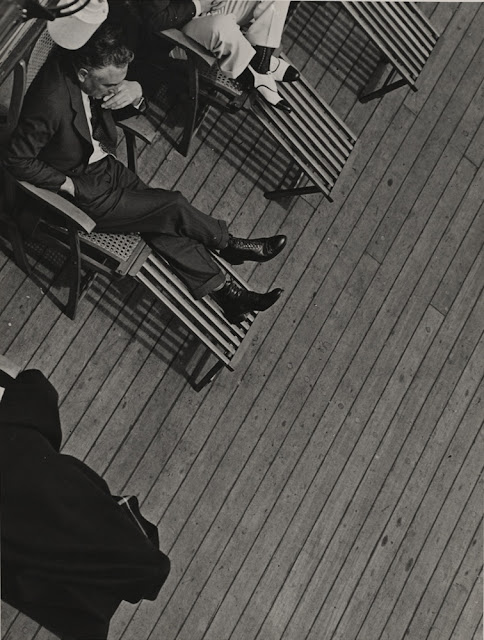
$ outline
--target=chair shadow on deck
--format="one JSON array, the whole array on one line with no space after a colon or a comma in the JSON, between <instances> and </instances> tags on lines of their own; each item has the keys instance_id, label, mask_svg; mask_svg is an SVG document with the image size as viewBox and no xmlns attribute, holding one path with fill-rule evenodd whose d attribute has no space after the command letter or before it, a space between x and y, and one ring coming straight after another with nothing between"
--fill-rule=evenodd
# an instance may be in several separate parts
<instances>
[{"instance_id":1,"label":"chair shadow on deck","mask_svg":"<svg viewBox=\"0 0 484 640\"><path fill-rule=\"evenodd\" d=\"M333 76L332 89L344 86L356 96L366 84L378 65L380 54L353 20L338 3L302 2L286 27L283 49L288 51L291 58L291 45L295 43L295 64L299 63L299 54L311 64L306 64L309 82L319 86L319 92L331 107L332 96L324 96L325 77ZM278 144L249 110L248 104L236 113L221 113L213 107L208 109L201 108L200 124L196 135L201 144L207 146L255 187L265 192L281 189L289 189L305 183L305 177L292 157ZM182 134L184 118L183 99L185 84L184 72L182 64L158 76L163 84L153 102L153 119L160 118L159 131L161 136L176 148ZM292 198L283 198L278 203L285 209L291 204ZM161 161L158 168L162 177L163 169Z\"/></svg>"},{"instance_id":2,"label":"chair shadow on deck","mask_svg":"<svg viewBox=\"0 0 484 640\"><path fill-rule=\"evenodd\" d=\"M155 355L163 365L161 375L170 368L185 379L195 391L199 391L204 387L198 382L208 368L211 355L201 342L165 307L148 291L139 283L130 278L111 279L101 274L96 274L84 296L80 304L94 308L128 335L130 342L135 341L150 353ZM62 312L68 292L67 257L52 249L30 241L26 246L26 254L32 269L29 278L33 285L38 287L42 295L46 297ZM13 253L1 237L0 249L14 262Z\"/></svg>"},{"instance_id":3,"label":"chair shadow on deck","mask_svg":"<svg viewBox=\"0 0 484 640\"><path fill-rule=\"evenodd\" d=\"M317 73L320 79L327 74L358 95L374 72L379 62L381 55L379 51L340 3L328 2L301 2L293 18L287 25L283 40L284 48L289 49L294 42L311 62L313 67L317 67ZM323 98L327 98L322 90Z\"/></svg>"}]
</instances>

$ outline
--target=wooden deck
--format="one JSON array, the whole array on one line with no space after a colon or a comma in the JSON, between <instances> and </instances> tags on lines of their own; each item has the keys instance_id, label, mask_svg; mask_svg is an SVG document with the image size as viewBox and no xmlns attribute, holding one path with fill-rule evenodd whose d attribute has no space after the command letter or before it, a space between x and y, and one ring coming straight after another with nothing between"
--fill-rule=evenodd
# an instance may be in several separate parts
<instances>
[{"instance_id":1,"label":"wooden deck","mask_svg":"<svg viewBox=\"0 0 484 640\"><path fill-rule=\"evenodd\" d=\"M421 77L417 94L405 88L362 106L355 97L376 62L377 54L336 3L304 3L287 28L285 50L360 139L333 193L333 204L315 195L277 204L265 201L261 191L277 182L287 160L247 116L207 115L188 159L181 157L162 134L154 147L140 150L141 175L155 185L178 189L203 210L230 221L233 232L255 236L286 232L290 244L284 255L262 266L245 265L241 271L255 287L284 286L283 302L258 317L247 352L236 373L224 371L211 386L197 394L185 379L199 348L168 312L135 282L98 280L82 302L78 321L70 322L54 303L63 281L49 256L39 254L31 280L13 264L6 241L0 265L0 352L46 373L59 390L66 452L84 460L105 477L114 492L138 494L145 515L159 524L161 547L172 559L172 573L156 602L122 606L112 621L110 640L477 640L482 637L482 475L483 314L484 4L435 3L424 7L442 36ZM7 606L2 606L4 640L47 640L53 636ZM173 124L168 113L161 130Z\"/></svg>"}]
</instances>

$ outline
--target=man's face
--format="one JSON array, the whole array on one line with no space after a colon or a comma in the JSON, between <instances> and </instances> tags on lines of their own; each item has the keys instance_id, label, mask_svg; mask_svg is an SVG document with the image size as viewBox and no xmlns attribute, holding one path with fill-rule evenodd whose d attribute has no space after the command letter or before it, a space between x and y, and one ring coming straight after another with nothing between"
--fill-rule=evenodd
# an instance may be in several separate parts
<instances>
[{"instance_id":1,"label":"man's face","mask_svg":"<svg viewBox=\"0 0 484 640\"><path fill-rule=\"evenodd\" d=\"M111 65L98 69L91 69L87 70L82 68L78 71L78 77L81 89L86 94L96 99L100 99L106 96L114 94L117 87L125 78L127 73L127 65L123 67L117 67Z\"/></svg>"}]
</instances>

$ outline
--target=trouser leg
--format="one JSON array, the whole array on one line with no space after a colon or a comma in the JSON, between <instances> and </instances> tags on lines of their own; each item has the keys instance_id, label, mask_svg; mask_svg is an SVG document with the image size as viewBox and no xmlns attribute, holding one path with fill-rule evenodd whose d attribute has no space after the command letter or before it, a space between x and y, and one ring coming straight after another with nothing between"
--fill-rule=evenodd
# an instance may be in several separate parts
<instances>
[{"instance_id":1,"label":"trouser leg","mask_svg":"<svg viewBox=\"0 0 484 640\"><path fill-rule=\"evenodd\" d=\"M254 46L259 46L272 48L276 48L280 46L284 26L290 2L282 0L260 0L257 2L253 2L242 0L236 0L243 5L252 5L252 20L249 27L245 33L246 39Z\"/></svg>"},{"instance_id":2,"label":"trouser leg","mask_svg":"<svg viewBox=\"0 0 484 640\"><path fill-rule=\"evenodd\" d=\"M226 15L203 16L192 20L182 28L183 32L210 51L217 57L220 68L229 78L237 78L248 65L255 54L255 50L241 32L234 14L230 13Z\"/></svg>"},{"instance_id":3,"label":"trouser leg","mask_svg":"<svg viewBox=\"0 0 484 640\"><path fill-rule=\"evenodd\" d=\"M227 0L223 5L223 14L208 16L204 16L192 20L182 28L184 33L212 52L218 59L221 70L229 77L236 78L246 69L255 54L254 46L277 48L280 44L283 30L290 2L283 0ZM240 30L240 26L250 25L244 35Z\"/></svg>"},{"instance_id":4,"label":"trouser leg","mask_svg":"<svg viewBox=\"0 0 484 640\"><path fill-rule=\"evenodd\" d=\"M195 297L202 297L222 284L226 277L210 256L209 249L221 249L227 246L229 237L226 223L206 215L194 207L178 192L148 188L128 169L118 161L110 157L91 167L80 180L76 179L78 205L96 220L96 230L114 233L139 232L151 246L170 262Z\"/></svg>"}]
</instances>

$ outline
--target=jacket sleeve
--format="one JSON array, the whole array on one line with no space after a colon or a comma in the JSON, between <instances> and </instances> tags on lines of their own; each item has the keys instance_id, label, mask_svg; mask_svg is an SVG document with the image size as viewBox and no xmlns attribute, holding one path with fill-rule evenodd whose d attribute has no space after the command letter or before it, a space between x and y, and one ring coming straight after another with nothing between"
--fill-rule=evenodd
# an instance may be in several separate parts
<instances>
[{"instance_id":1,"label":"jacket sleeve","mask_svg":"<svg viewBox=\"0 0 484 640\"><path fill-rule=\"evenodd\" d=\"M183 26L189 22L196 14L196 7L192 0L153 0L150 2L141 2L140 7L141 15L144 26L152 32L156 32L171 28L178 28Z\"/></svg>"},{"instance_id":2,"label":"jacket sleeve","mask_svg":"<svg viewBox=\"0 0 484 640\"><path fill-rule=\"evenodd\" d=\"M23 107L17 127L13 134L4 159L4 166L17 179L27 181L33 185L46 188L56 192L64 182L66 177L64 174L44 162L38 157L41 151L55 136L60 126L59 100L56 91L48 91L34 81L26 96Z\"/></svg>"}]
</instances>

